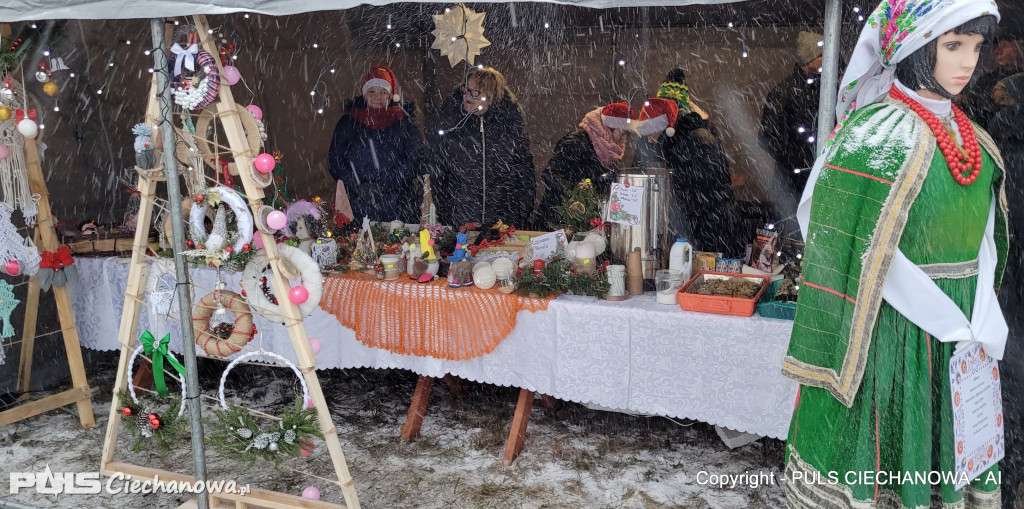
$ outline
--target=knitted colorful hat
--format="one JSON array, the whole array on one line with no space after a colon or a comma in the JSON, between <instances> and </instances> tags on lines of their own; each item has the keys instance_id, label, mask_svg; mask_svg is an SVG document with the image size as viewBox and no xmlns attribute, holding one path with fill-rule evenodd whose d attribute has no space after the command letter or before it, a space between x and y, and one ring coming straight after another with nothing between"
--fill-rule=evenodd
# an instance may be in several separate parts
<instances>
[{"instance_id":1,"label":"knitted colorful hat","mask_svg":"<svg viewBox=\"0 0 1024 509\"><path fill-rule=\"evenodd\" d=\"M393 101L400 102L400 97L397 92L397 81L391 69L383 65L379 65L373 67L364 78L361 89L361 94L365 96L368 90L373 87L380 87L385 89L392 94Z\"/></svg>"},{"instance_id":2,"label":"knitted colorful hat","mask_svg":"<svg viewBox=\"0 0 1024 509\"><path fill-rule=\"evenodd\" d=\"M674 125L678 114L678 106L676 102L670 99L656 98L649 98L640 112L636 129L638 135L642 136L657 135L664 131L667 136L672 137L675 133Z\"/></svg>"},{"instance_id":3,"label":"knitted colorful hat","mask_svg":"<svg viewBox=\"0 0 1024 509\"><path fill-rule=\"evenodd\" d=\"M601 110L601 117L605 126L612 129L626 129L628 130L632 128L632 114L631 107L627 102L611 103Z\"/></svg>"},{"instance_id":4,"label":"knitted colorful hat","mask_svg":"<svg viewBox=\"0 0 1024 509\"><path fill-rule=\"evenodd\" d=\"M676 68L669 72L666 78L665 82L661 83L660 87L656 95L659 98L669 99L675 101L680 111L687 113L690 111L689 98L689 88L685 81L685 73L680 69Z\"/></svg>"}]
</instances>

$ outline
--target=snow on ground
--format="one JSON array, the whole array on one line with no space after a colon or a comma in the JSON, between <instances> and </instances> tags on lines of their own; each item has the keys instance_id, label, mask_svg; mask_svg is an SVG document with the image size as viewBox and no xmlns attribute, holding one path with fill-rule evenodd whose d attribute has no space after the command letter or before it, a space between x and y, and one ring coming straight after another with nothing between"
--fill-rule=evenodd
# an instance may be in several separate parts
<instances>
[{"instance_id":1,"label":"snow on ground","mask_svg":"<svg viewBox=\"0 0 1024 509\"><path fill-rule=\"evenodd\" d=\"M709 425L597 411L567 402L551 413L537 400L531 415L524 454L509 468L501 463L518 390L471 383L467 394L457 398L440 380L435 384L420 438L405 444L398 440L417 377L408 371L359 369L319 371L362 508L683 508L692 509L773 508L785 506L780 483L723 488L697 483L698 471L716 474L773 473L779 480L783 446L781 441L767 439L730 451ZM73 405L0 429L0 464L9 472L42 471L47 465L55 472L98 472L117 359L113 353L107 362L90 370L97 426L89 431L79 427ZM210 476L249 482L251 486L299 494L307 485L318 485L325 500L342 502L341 490L300 471L326 478L335 477L322 440L311 457L288 459L278 471L269 462L258 462L248 469L245 463L208 450L207 463ZM290 371L246 365L233 371L228 384L229 396L275 414L301 390ZM184 495L42 495L24 488L15 496L0 488L9 501L41 507L173 508L185 500ZM116 460L189 473L193 471L188 437L176 451L129 452L133 438L122 426ZM200 379L205 394L214 395L223 363L201 360Z\"/></svg>"}]
</instances>

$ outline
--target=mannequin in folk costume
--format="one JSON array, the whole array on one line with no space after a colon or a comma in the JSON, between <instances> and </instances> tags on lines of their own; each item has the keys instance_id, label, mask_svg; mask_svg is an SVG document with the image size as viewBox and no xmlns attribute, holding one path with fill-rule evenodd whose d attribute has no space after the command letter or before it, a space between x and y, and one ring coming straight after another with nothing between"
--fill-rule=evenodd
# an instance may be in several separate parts
<instances>
[{"instance_id":1,"label":"mannequin in folk costume","mask_svg":"<svg viewBox=\"0 0 1024 509\"><path fill-rule=\"evenodd\" d=\"M868 19L842 81L837 114L842 118L826 150L816 161L796 215L808 243L803 259L804 281L789 349L782 371L801 383L787 444L786 493L790 507L992 507L1000 507L1000 485L992 480L998 464L958 492L952 484L905 484L849 483L846 472L956 472L948 365L954 350L980 342L988 354L1001 360L1008 331L996 298L1008 248L1003 163L989 135L950 103L972 80L984 41L993 34L999 13L993 0L886 0ZM837 472L839 483L811 483L814 474L826 480L829 472ZM796 472L805 473L804 482L793 478Z\"/></svg>"}]
</instances>

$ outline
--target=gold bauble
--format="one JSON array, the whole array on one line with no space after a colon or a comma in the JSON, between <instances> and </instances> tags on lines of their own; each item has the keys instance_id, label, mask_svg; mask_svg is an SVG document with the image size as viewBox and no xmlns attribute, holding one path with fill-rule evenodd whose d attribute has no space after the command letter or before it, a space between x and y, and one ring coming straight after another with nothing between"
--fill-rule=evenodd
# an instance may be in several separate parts
<instances>
[{"instance_id":1,"label":"gold bauble","mask_svg":"<svg viewBox=\"0 0 1024 509\"><path fill-rule=\"evenodd\" d=\"M59 87L56 82L51 80L45 83L43 87L44 93L51 97L55 95L59 91Z\"/></svg>"},{"instance_id":2,"label":"gold bauble","mask_svg":"<svg viewBox=\"0 0 1024 509\"><path fill-rule=\"evenodd\" d=\"M12 113L10 108L6 106L2 106L4 107L0 107L0 121L4 121L8 120L12 117Z\"/></svg>"}]
</instances>

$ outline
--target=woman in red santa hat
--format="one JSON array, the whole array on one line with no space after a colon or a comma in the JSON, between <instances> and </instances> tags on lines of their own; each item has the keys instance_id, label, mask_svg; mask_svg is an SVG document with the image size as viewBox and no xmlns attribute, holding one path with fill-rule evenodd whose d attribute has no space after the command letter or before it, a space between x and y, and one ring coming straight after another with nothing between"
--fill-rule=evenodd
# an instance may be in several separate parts
<instances>
[{"instance_id":1,"label":"woman in red santa hat","mask_svg":"<svg viewBox=\"0 0 1024 509\"><path fill-rule=\"evenodd\" d=\"M635 126L630 105L624 102L608 104L588 112L575 129L564 136L555 144L552 157L542 175L543 187L543 197L535 215L535 228L548 228L547 222L559 220L556 208L561 205L565 194L584 179L589 179L597 188L599 195L607 195L608 188L617 170L621 167L629 134Z\"/></svg>"},{"instance_id":2,"label":"woman in red santa hat","mask_svg":"<svg viewBox=\"0 0 1024 509\"><path fill-rule=\"evenodd\" d=\"M349 102L335 129L329 153L328 167L333 178L343 183L348 196L354 218L368 217L376 221L388 221L398 219L408 223L416 221L414 188L422 147L422 135L414 121L415 107L413 103L402 103L394 73L386 66L379 65L373 67L363 79L359 95Z\"/></svg>"}]
</instances>

